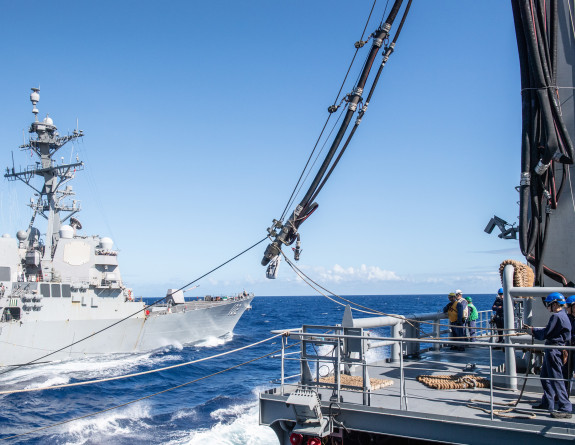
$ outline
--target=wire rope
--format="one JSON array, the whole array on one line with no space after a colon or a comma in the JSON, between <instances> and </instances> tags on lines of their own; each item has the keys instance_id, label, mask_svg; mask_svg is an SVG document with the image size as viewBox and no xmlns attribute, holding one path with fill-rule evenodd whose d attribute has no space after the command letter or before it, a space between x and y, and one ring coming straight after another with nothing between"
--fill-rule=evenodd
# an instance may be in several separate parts
<instances>
[{"instance_id":1,"label":"wire rope","mask_svg":"<svg viewBox=\"0 0 575 445\"><path fill-rule=\"evenodd\" d=\"M331 117L331 112L327 118L325 123L317 139L305 165L285 207L281 215L280 220L283 220L289 208L292 204L295 197L301 188L300 182L303 185L302 179L307 169L309 164L326 128ZM342 83L334 101L335 105L338 101L342 90L353 65L360 47L357 47L354 54ZM362 41L377 1L375 0L373 4L360 39ZM309 171L305 178L310 175L309 174ZM387 10L387 3L386 8Z\"/></svg>"},{"instance_id":2,"label":"wire rope","mask_svg":"<svg viewBox=\"0 0 575 445\"><path fill-rule=\"evenodd\" d=\"M41 391L46 390L82 386L111 381L120 380L161 372L210 360L238 352L262 344L285 334L280 333L266 339L232 350L199 359L177 364L136 373L104 378L71 383L50 386L38 388L28 388L16 390L10 390L0 391L0 395L9 394Z\"/></svg>"},{"instance_id":3,"label":"wire rope","mask_svg":"<svg viewBox=\"0 0 575 445\"><path fill-rule=\"evenodd\" d=\"M265 237L233 257L199 277L195 279L168 295L153 302L152 304L145 306L141 309L89 335L58 349L26 363L13 366L6 370L0 372L0 376L6 373L35 363L54 354L80 343L105 331L129 319L150 307L159 304L159 303L177 292L186 288L224 266L255 247L267 239L267 237Z\"/></svg>"},{"instance_id":4,"label":"wire rope","mask_svg":"<svg viewBox=\"0 0 575 445\"><path fill-rule=\"evenodd\" d=\"M281 349L278 349L262 356L252 359L225 369L184 383L161 391L108 408L91 413L55 423L28 431L20 434L14 435L0 439L0 441L4 441L14 439L42 431L51 428L76 421L95 416L99 414L121 408L155 396L175 390L180 388L206 379L232 370L237 368L262 359L268 357L281 351ZM298 343L286 347L288 348L296 345Z\"/></svg>"},{"instance_id":5,"label":"wire rope","mask_svg":"<svg viewBox=\"0 0 575 445\"><path fill-rule=\"evenodd\" d=\"M339 305L346 306L342 303L338 302L319 291L306 280L308 280L313 284L339 299L344 301L349 304L351 309L353 310L371 315L381 315L399 319L408 323L413 327L412 323L425 324L434 326L453 327L462 327L458 325L445 324L415 319L408 318L401 315L386 313L360 304L352 301L333 292L322 286L307 275L300 269L282 252L284 258L288 264L300 278L307 278L303 281L319 293ZM489 328L485 327L480 330L499 331L516 331L519 329L509 328L504 328L500 329L496 328ZM512 334L503 334L502 336L510 335L508 336L524 335L521 333L514 333ZM365 310L361 310L351 306L352 304ZM425 337L429 339L438 339L440 338ZM464 339L468 337L460 337ZM420 329L415 326L415 328Z\"/></svg>"},{"instance_id":6,"label":"wire rope","mask_svg":"<svg viewBox=\"0 0 575 445\"><path fill-rule=\"evenodd\" d=\"M309 169L308 169L304 179L299 183L299 187L296 193L290 197L290 201L286 207L286 209L292 205L294 201L296 196L300 193L302 188L318 160L326 145L337 126L345 110L345 106L340 112L338 117L335 123L334 123L330 132L327 136L320 150L317 154L312 164ZM285 212L281 217L282 221L285 216Z\"/></svg>"}]
</instances>

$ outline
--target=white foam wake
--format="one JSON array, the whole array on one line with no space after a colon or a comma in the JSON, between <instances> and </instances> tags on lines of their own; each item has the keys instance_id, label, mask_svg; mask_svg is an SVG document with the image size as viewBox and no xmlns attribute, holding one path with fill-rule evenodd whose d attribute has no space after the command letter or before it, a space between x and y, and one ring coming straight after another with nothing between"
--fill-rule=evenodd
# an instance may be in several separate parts
<instances>
[{"instance_id":1,"label":"white foam wake","mask_svg":"<svg viewBox=\"0 0 575 445\"><path fill-rule=\"evenodd\" d=\"M200 348L210 348L217 347L223 345L227 343L233 339L233 333L229 333L222 337L208 337L199 342L193 345Z\"/></svg>"},{"instance_id":2,"label":"white foam wake","mask_svg":"<svg viewBox=\"0 0 575 445\"><path fill-rule=\"evenodd\" d=\"M90 441L92 443L96 438L96 443L101 443L112 442L119 437L130 437L136 430L138 439L141 443L153 438L153 430L142 419L150 417L150 407L144 403L139 403L131 406L124 409L111 411L94 417L78 420L64 426L57 434L68 445L80 445ZM149 432L144 430L149 428Z\"/></svg>"},{"instance_id":3,"label":"white foam wake","mask_svg":"<svg viewBox=\"0 0 575 445\"><path fill-rule=\"evenodd\" d=\"M163 354L157 355L152 352L139 354L120 354L102 355L76 360L63 361L39 365L12 370L0 376L0 385L1 389L15 388L37 388L68 383L71 378L83 380L111 377L128 373L141 367L153 366L169 360L179 360L180 356L173 354Z\"/></svg>"},{"instance_id":4,"label":"white foam wake","mask_svg":"<svg viewBox=\"0 0 575 445\"><path fill-rule=\"evenodd\" d=\"M220 445L278 445L278 440L272 429L266 426L260 426L258 422L258 408L257 403L243 405L237 405L222 409L217 410L211 413L211 417L218 422L209 429L192 431L184 437L175 438L166 443L171 445L196 444L203 444L216 443ZM227 420L230 418L236 418L230 424Z\"/></svg>"}]
</instances>

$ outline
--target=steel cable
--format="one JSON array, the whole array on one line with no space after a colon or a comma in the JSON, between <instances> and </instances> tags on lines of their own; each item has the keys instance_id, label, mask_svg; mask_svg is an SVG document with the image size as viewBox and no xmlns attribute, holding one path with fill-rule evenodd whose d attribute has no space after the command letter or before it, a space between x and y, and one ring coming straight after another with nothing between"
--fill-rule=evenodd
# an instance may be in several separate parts
<instances>
[{"instance_id":1,"label":"steel cable","mask_svg":"<svg viewBox=\"0 0 575 445\"><path fill-rule=\"evenodd\" d=\"M0 439L0 441L4 441L13 439L38 432L61 425L83 419L95 416L99 414L117 409L165 393L169 392L174 390L206 379L229 371L248 364L262 359L268 357L281 351L281 349L279 349L264 355L244 362L214 373L184 383L137 399L108 408L92 413L66 420L42 427L31 430L20 434L14 435ZM288 348L296 345L296 344L288 346Z\"/></svg>"},{"instance_id":2,"label":"steel cable","mask_svg":"<svg viewBox=\"0 0 575 445\"><path fill-rule=\"evenodd\" d=\"M89 335L51 352L26 363L13 366L6 370L0 372L0 376L6 373L35 363L54 354L80 343L105 331L129 319L150 307L158 304L177 292L186 288L224 266L255 247L267 239L267 236L241 252L213 269L162 298L157 300L141 309Z\"/></svg>"}]
</instances>

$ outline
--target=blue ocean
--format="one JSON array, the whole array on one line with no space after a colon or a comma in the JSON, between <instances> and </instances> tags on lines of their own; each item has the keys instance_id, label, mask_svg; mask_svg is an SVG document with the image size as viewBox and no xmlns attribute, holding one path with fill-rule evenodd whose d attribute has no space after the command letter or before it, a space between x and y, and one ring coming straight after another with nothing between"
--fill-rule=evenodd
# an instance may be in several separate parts
<instances>
[{"instance_id":1,"label":"blue ocean","mask_svg":"<svg viewBox=\"0 0 575 445\"><path fill-rule=\"evenodd\" d=\"M259 392L274 385L271 381L280 377L280 359L270 356L210 377L205 377L278 350L282 341L277 338L237 353L182 367L142 376L90 385L16 394L0 395L0 439L8 443L75 444L204 444L213 443L233 445L270 445L278 443L271 429L258 425L257 397ZM299 327L303 324L331 325L341 323L344 308L321 296L283 296L279 297L256 297L252 304L253 309L245 313L231 335L223 339L209 338L200 344L184 347L172 347L147 353L126 355L104 355L77 361L67 361L22 368L0 375L0 391L24 388L38 388L140 372L204 358L242 347L270 337L273 330ZM446 295L348 296L350 300L385 313L407 314L440 311L447 302ZM471 295L478 310L490 310L495 295ZM197 382L142 400L131 402L192 381ZM384 357L386 351L376 350L383 357L371 356L372 360ZM118 406L125 405L93 416L91 414ZM388 335L383 327L376 335ZM361 318L364 314L354 313L354 317Z\"/></svg>"}]
</instances>

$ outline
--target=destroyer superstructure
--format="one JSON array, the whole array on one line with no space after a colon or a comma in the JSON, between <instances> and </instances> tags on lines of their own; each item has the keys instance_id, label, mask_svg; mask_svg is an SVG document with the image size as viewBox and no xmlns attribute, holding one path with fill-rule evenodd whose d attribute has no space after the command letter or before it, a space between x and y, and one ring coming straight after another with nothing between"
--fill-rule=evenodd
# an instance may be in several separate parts
<instances>
[{"instance_id":1,"label":"destroyer superstructure","mask_svg":"<svg viewBox=\"0 0 575 445\"><path fill-rule=\"evenodd\" d=\"M186 303L182 290L169 290L162 306L147 307L143 301L136 301L132 289L123 284L113 240L107 237L80 235L82 225L75 215L81 210L70 182L85 165L78 158L72 163L57 163L55 155L66 143L84 136L79 130L61 137L51 117L38 120L39 89L33 88L30 97L35 118L29 129L32 138L19 148L31 151L38 161L19 172L14 167L6 169L5 177L9 180L20 180L34 190L35 198L31 199L32 216L28 227L17 232L16 239L5 233L0 240L0 366L24 364L44 356L47 361L92 354L143 351L165 346L192 343L210 337L219 337L230 333L254 296L246 292L226 298L208 298ZM37 227L38 216L46 220L46 230L44 236ZM84 341L77 342L101 330L102 332ZM35 178L41 178L40 185L36 185Z\"/></svg>"}]
</instances>

